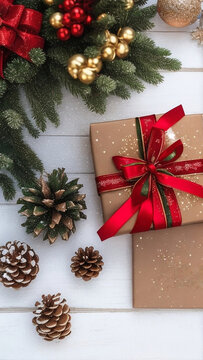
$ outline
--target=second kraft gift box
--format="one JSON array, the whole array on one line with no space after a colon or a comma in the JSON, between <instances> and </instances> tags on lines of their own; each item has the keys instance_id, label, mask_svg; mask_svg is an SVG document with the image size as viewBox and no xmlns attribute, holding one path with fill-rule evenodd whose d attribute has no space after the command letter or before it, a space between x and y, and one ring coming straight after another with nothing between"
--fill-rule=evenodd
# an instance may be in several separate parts
<instances>
[{"instance_id":1,"label":"second kraft gift box","mask_svg":"<svg viewBox=\"0 0 203 360\"><path fill-rule=\"evenodd\" d=\"M203 222L203 159L203 119L201 114L185 115L181 105L163 115L151 115L139 118L133 118L108 122L91 124L90 134L97 186L101 198L104 221L108 223L106 227L99 230L99 234L102 240L115 235L149 230L153 228L160 229Z\"/></svg>"}]
</instances>

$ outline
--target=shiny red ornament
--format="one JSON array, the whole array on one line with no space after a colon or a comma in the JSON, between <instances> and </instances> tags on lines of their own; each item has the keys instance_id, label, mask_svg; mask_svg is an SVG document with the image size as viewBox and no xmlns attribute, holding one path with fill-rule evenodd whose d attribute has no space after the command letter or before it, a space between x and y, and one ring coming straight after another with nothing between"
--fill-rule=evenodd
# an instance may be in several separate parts
<instances>
[{"instance_id":1,"label":"shiny red ornament","mask_svg":"<svg viewBox=\"0 0 203 360\"><path fill-rule=\"evenodd\" d=\"M60 28L59 30L58 28L57 35L58 39L62 41L68 41L66 40L70 39L71 35L71 33L69 29L65 28Z\"/></svg>"},{"instance_id":2,"label":"shiny red ornament","mask_svg":"<svg viewBox=\"0 0 203 360\"><path fill-rule=\"evenodd\" d=\"M85 18L85 23L86 25L90 25L93 20L93 17L91 15L87 15L86 20Z\"/></svg>"},{"instance_id":3,"label":"shiny red ornament","mask_svg":"<svg viewBox=\"0 0 203 360\"><path fill-rule=\"evenodd\" d=\"M63 7L65 11L69 11L75 6L76 2L75 0L64 0L63 5Z\"/></svg>"},{"instance_id":4,"label":"shiny red ornament","mask_svg":"<svg viewBox=\"0 0 203 360\"><path fill-rule=\"evenodd\" d=\"M69 12L68 12L64 14L62 22L64 26L68 27L69 29L71 26L71 22L72 24L71 17L71 16Z\"/></svg>"},{"instance_id":5,"label":"shiny red ornament","mask_svg":"<svg viewBox=\"0 0 203 360\"><path fill-rule=\"evenodd\" d=\"M85 20L86 15L84 9L80 7L74 7L71 12L71 17L73 22L79 23L83 23Z\"/></svg>"},{"instance_id":6,"label":"shiny red ornament","mask_svg":"<svg viewBox=\"0 0 203 360\"><path fill-rule=\"evenodd\" d=\"M71 34L75 37L79 37L83 35L84 29L84 25L80 24L73 24L71 27Z\"/></svg>"}]
</instances>

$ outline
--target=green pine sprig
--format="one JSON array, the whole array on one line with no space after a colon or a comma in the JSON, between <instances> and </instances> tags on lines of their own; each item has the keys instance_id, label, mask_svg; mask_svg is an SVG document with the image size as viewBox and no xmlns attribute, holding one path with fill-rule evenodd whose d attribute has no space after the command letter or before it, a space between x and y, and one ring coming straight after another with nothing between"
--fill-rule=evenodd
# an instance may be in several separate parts
<instances>
[{"instance_id":1,"label":"green pine sprig","mask_svg":"<svg viewBox=\"0 0 203 360\"><path fill-rule=\"evenodd\" d=\"M137 0L133 9L125 10L125 0L98 0L93 7L94 20L90 27L86 27L84 36L80 38L72 38L67 42L62 42L57 39L56 30L50 26L49 16L58 10L58 6L63 0L55 0L54 7L47 7L42 0L14 0L14 5L21 5L39 11L43 13L43 22L40 35L45 39L44 49L31 49L30 54L30 62L14 54L9 57L4 67L4 78L0 78L0 185L7 200L12 199L15 193L13 176L21 187L29 181L33 181L38 171L42 171L43 167L41 162L23 138L23 131L25 127L33 137L39 136L39 131L45 131L49 121L58 127L59 121L57 106L62 102L62 88L64 87L74 95L81 98L90 110L101 114L105 112L108 96L113 95L125 99L129 98L132 90L139 92L144 90L146 82L156 85L164 80L160 70L175 71L180 69L181 65L178 60L171 58L170 51L156 46L154 42L141 32L149 30L154 26L152 20L156 12L156 6L147 6L147 0ZM95 57L99 55L101 47L105 42L105 29L116 34L120 27L131 26L136 32L134 41L130 45L130 51L128 57L124 60L117 58L111 62L104 62L102 70L93 83L89 85L85 85L78 80L74 80L68 73L67 68L68 59L73 55L79 53L83 54L87 57ZM23 106L22 99L22 91L27 99L31 108L32 120L30 120ZM102 12L107 15L100 20L96 19Z\"/></svg>"}]
</instances>

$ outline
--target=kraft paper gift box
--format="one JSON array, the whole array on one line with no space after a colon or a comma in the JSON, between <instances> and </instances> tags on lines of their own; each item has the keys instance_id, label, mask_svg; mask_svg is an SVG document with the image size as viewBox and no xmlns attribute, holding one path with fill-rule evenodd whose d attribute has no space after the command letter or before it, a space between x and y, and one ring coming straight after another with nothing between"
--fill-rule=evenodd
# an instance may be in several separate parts
<instances>
[{"instance_id":1,"label":"kraft paper gift box","mask_svg":"<svg viewBox=\"0 0 203 360\"><path fill-rule=\"evenodd\" d=\"M150 231L133 235L133 307L139 308L203 308L203 224L199 224L177 227L154 231Z\"/></svg>"},{"instance_id":2,"label":"kraft paper gift box","mask_svg":"<svg viewBox=\"0 0 203 360\"><path fill-rule=\"evenodd\" d=\"M138 139L136 128L136 121L134 117L130 119L91 124L90 131L93 158L96 177L107 175L118 172L112 160L112 156L126 156L135 158L139 158ZM167 147L175 142L176 140L181 139L184 145L184 149L182 154L178 161L200 159L202 159L203 151L203 116L199 114L186 115L166 132L165 146ZM182 216L182 225L188 225L203 222L203 202L202 198L178 190L174 190ZM104 222L108 220L131 195L132 187L123 187L113 191L104 192L100 194L102 205ZM118 232L117 235L130 233L135 223L137 214L135 214L124 225ZM203 174L182 175L181 177L194 182L203 185ZM162 115L156 115L157 121Z\"/></svg>"}]
</instances>

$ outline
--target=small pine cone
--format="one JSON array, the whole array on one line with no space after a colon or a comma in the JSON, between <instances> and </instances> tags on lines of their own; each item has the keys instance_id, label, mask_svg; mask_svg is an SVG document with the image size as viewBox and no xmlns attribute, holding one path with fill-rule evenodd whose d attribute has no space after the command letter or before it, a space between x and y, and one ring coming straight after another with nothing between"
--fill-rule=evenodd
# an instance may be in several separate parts
<instances>
[{"instance_id":1,"label":"small pine cone","mask_svg":"<svg viewBox=\"0 0 203 360\"><path fill-rule=\"evenodd\" d=\"M70 323L71 317L69 313L70 309L66 303L66 299L60 300L60 293L59 293L55 295L42 295L42 302L36 302L35 305L38 308L33 312L36 316L33 319L33 323L36 327L36 330L40 336L42 336L45 340L50 341L57 339L63 339L71 333L71 321Z\"/></svg>"},{"instance_id":2,"label":"small pine cone","mask_svg":"<svg viewBox=\"0 0 203 360\"><path fill-rule=\"evenodd\" d=\"M50 174L47 174L47 178L46 180L42 177L34 183L32 187L22 189L24 197L18 200L18 204L24 204L18 213L27 217L27 220L21 225L27 228L26 229L27 233L34 233L35 238L42 232L44 232L44 240L49 239L50 244L54 244L59 234L63 240L68 240L71 234L76 231L75 222L81 219L86 219L86 215L82 212L86 207L85 198L85 194L80 194L79 189L84 185L78 184L78 179L75 179L69 182L64 168L55 170Z\"/></svg>"},{"instance_id":3,"label":"small pine cone","mask_svg":"<svg viewBox=\"0 0 203 360\"><path fill-rule=\"evenodd\" d=\"M83 280L88 281L98 276L100 271L101 271L104 264L102 260L103 259L101 255L100 256L99 251L95 250L93 246L89 247L86 247L85 250L81 248L79 248L77 252L75 252L76 255L72 257L71 262L72 260L71 268L73 273L75 273L75 276L79 278L81 277Z\"/></svg>"},{"instance_id":4,"label":"small pine cone","mask_svg":"<svg viewBox=\"0 0 203 360\"><path fill-rule=\"evenodd\" d=\"M38 262L39 258L35 253L33 249L28 245L19 241L15 241L13 242L9 242L4 246L0 246L0 282L2 282L4 286L13 288L17 289L28 286L31 281L35 278L39 270Z\"/></svg>"}]
</instances>

